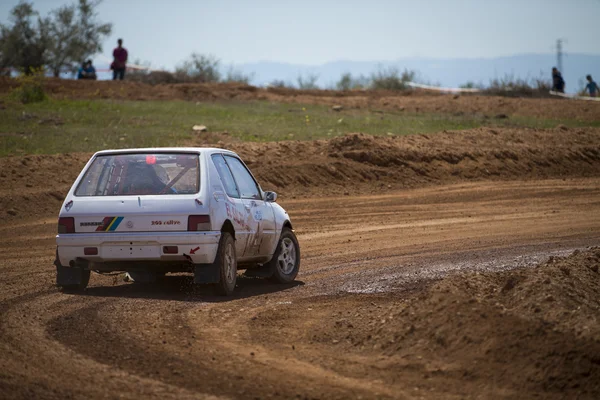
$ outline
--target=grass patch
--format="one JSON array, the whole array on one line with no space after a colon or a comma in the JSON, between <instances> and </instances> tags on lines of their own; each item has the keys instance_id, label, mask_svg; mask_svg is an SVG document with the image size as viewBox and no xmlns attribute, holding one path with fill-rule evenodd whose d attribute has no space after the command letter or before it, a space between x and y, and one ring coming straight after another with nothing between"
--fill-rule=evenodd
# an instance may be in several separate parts
<instances>
[{"instance_id":1,"label":"grass patch","mask_svg":"<svg viewBox=\"0 0 600 400\"><path fill-rule=\"evenodd\" d=\"M194 137L192 126L198 124L207 126L210 132L228 132L233 137L246 141L306 140L328 138L354 132L378 135L401 135L467 129L483 126L510 126L555 127L558 121L516 117L502 120L488 119L473 115L454 115L356 110L332 111L328 106L273 103L262 101L230 102L139 101L88 100L48 100L43 102L25 105L8 101L4 103L5 109L0 110L0 156L20 154L46 154L84 151L88 152L109 148L177 146ZM580 126L577 122L559 121L568 126ZM600 125L587 122L585 126Z\"/></svg>"}]
</instances>

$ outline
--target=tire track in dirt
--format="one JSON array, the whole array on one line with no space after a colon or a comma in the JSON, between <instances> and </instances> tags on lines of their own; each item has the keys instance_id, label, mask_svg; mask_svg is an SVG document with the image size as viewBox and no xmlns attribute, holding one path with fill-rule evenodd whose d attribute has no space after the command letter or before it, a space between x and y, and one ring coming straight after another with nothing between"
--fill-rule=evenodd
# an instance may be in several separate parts
<instances>
[{"instance_id":1,"label":"tire track in dirt","mask_svg":"<svg viewBox=\"0 0 600 400\"><path fill-rule=\"evenodd\" d=\"M55 339L54 319L59 317L70 321L82 310L102 309L107 300L97 299L84 301L78 296L67 296L53 289L18 297L1 306L3 318L0 324L0 337L2 337L2 353L9 357L3 357L0 363L2 370L12 372L0 385L0 395L5 387L9 389L2 398L61 398L70 397L74 398L105 397L109 392L124 398L139 398L139 396L150 396L158 398L197 398L202 392L196 391L188 392L183 388L132 374L111 364L95 361L73 348ZM85 313L78 322L78 327L85 331L93 327L93 313ZM99 340L110 346L110 337L101 337L96 334L91 336L88 345ZM206 395L201 398L216 399L220 397Z\"/></svg>"},{"instance_id":2,"label":"tire track in dirt","mask_svg":"<svg viewBox=\"0 0 600 400\"><path fill-rule=\"evenodd\" d=\"M354 310L370 302L388 307L389 301L402 302L443 277L465 270L489 271L528 266L545 257L596 244L600 241L600 225L594 215L600 215L600 180L593 178L548 181L488 182L408 190L392 194L282 200L294 219L304 256L298 285L280 286L254 279L241 279L235 296L229 300L215 297L208 288L193 288L189 278L172 276L163 285L150 286L127 284L108 276L93 275L89 289L82 295L67 295L54 288L53 249L54 224L24 220L2 227L12 235L9 242L0 243L0 281L5 288L0 295L0 371L0 393L3 397L86 398L113 397L180 398L216 395L234 398L289 398L294 396L328 398L413 398L417 393L414 388L428 386L423 396L457 398L476 392L495 397L517 395L507 387L482 389L476 377L463 381L453 373L435 373L440 361L411 359L399 362L375 353L338 351L335 332L342 327L333 324L331 312L354 315Z\"/></svg>"}]
</instances>

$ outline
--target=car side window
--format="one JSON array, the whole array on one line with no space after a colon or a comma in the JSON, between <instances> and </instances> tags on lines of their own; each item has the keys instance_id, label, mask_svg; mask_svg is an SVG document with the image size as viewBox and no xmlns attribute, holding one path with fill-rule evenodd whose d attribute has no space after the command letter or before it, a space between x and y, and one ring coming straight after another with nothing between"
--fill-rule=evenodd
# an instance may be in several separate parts
<instances>
[{"instance_id":1,"label":"car side window","mask_svg":"<svg viewBox=\"0 0 600 400\"><path fill-rule=\"evenodd\" d=\"M240 194L236 185L236 183L230 170L222 155L218 154L212 155L212 159L220 177L223 184L226 192L229 197L236 198L240 198Z\"/></svg>"},{"instance_id":2,"label":"car side window","mask_svg":"<svg viewBox=\"0 0 600 400\"><path fill-rule=\"evenodd\" d=\"M253 199L257 200L261 199L260 191L256 182L246 167L238 158L230 156L224 156L232 172L240 192L242 198Z\"/></svg>"}]
</instances>

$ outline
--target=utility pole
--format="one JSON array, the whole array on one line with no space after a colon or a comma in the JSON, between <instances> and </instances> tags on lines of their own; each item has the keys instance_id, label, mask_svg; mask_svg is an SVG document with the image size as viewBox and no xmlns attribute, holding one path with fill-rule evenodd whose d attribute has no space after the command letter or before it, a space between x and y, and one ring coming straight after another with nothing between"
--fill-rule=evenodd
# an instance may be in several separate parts
<instances>
[{"instance_id":1,"label":"utility pole","mask_svg":"<svg viewBox=\"0 0 600 400\"><path fill-rule=\"evenodd\" d=\"M563 42L562 39L557 39L556 45L557 57L557 67L560 72L564 75L562 60L563 54L562 50L562 46Z\"/></svg>"}]
</instances>

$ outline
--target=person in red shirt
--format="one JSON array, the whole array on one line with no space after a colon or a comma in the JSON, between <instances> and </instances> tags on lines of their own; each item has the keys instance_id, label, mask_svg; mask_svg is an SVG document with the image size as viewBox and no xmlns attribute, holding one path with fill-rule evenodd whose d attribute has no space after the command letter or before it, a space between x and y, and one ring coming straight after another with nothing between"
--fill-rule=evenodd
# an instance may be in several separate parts
<instances>
[{"instance_id":1,"label":"person in red shirt","mask_svg":"<svg viewBox=\"0 0 600 400\"><path fill-rule=\"evenodd\" d=\"M118 38L118 47L113 50L113 63L111 64L111 68L113 71L113 80L119 79L123 80L124 78L128 53L126 49L122 46L123 40Z\"/></svg>"}]
</instances>

